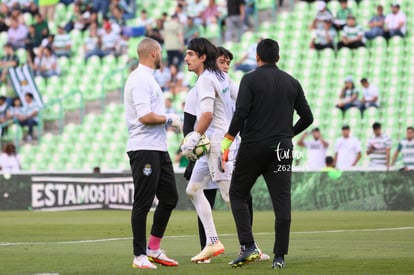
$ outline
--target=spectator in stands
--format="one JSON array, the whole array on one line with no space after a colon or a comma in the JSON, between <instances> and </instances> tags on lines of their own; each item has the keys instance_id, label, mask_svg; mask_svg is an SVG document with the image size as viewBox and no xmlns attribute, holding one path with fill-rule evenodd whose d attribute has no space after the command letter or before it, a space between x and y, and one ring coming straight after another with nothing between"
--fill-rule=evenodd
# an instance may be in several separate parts
<instances>
[{"instance_id":1,"label":"spectator in stands","mask_svg":"<svg viewBox=\"0 0 414 275\"><path fill-rule=\"evenodd\" d=\"M168 62L168 66L171 66L173 64L180 68L182 63L184 59L184 43L183 28L178 19L177 15L174 14L169 21L165 22L164 29L162 33L164 38L164 47L167 53Z\"/></svg>"},{"instance_id":2,"label":"spectator in stands","mask_svg":"<svg viewBox=\"0 0 414 275\"><path fill-rule=\"evenodd\" d=\"M44 38L41 43L39 47L37 48L40 49L47 47L51 47L52 48L54 42L55 36L54 34L49 34L48 37Z\"/></svg>"},{"instance_id":3,"label":"spectator in stands","mask_svg":"<svg viewBox=\"0 0 414 275\"><path fill-rule=\"evenodd\" d=\"M346 0L340 0L340 8L337 12L336 17L334 20L334 25L337 30L342 30L345 25L346 25L347 17L350 15L352 15L352 11L348 6L348 1Z\"/></svg>"},{"instance_id":4,"label":"spectator in stands","mask_svg":"<svg viewBox=\"0 0 414 275\"><path fill-rule=\"evenodd\" d=\"M360 141L355 137L350 136L350 128L347 124L342 127L342 136L337 139L335 145L335 159L336 167L341 170L350 169L348 168L356 166L359 161L361 157L361 148Z\"/></svg>"},{"instance_id":5,"label":"spectator in stands","mask_svg":"<svg viewBox=\"0 0 414 275\"><path fill-rule=\"evenodd\" d=\"M335 49L335 43L336 31L334 27L333 29L332 23L333 22L329 20L325 20L323 21L319 21L317 22L315 27L316 27L313 31L312 39L310 44L310 48L318 50L320 50L328 48Z\"/></svg>"},{"instance_id":6,"label":"spectator in stands","mask_svg":"<svg viewBox=\"0 0 414 275\"><path fill-rule=\"evenodd\" d=\"M310 29L315 29L316 25L318 22L319 20L320 22L327 21L333 21L334 19L334 18L331 12L327 9L326 4L326 2L322 1L315 1L316 5L317 13L310 27Z\"/></svg>"},{"instance_id":7,"label":"spectator in stands","mask_svg":"<svg viewBox=\"0 0 414 275\"><path fill-rule=\"evenodd\" d=\"M111 55L115 55L118 42L120 38L120 37L114 30L113 32L112 26L110 22L106 22L103 27L104 31L101 36L102 42L102 51L104 56Z\"/></svg>"},{"instance_id":8,"label":"spectator in stands","mask_svg":"<svg viewBox=\"0 0 414 275\"><path fill-rule=\"evenodd\" d=\"M116 33L114 34L120 35L122 29L120 25L119 26L117 22L113 21L110 20L109 17L105 17L102 19L102 23L100 25L103 27L99 30L98 31L98 35L102 35L101 36L105 33L105 27L107 27L109 25L111 28L111 32Z\"/></svg>"},{"instance_id":9,"label":"spectator in stands","mask_svg":"<svg viewBox=\"0 0 414 275\"><path fill-rule=\"evenodd\" d=\"M255 43L249 47L247 53L244 54L238 62L235 62L235 70L240 70L244 72L248 72L255 69L257 66L256 57L256 53L257 43ZM263 38L259 38L258 42L260 42Z\"/></svg>"},{"instance_id":10,"label":"spectator in stands","mask_svg":"<svg viewBox=\"0 0 414 275\"><path fill-rule=\"evenodd\" d=\"M104 55L101 49L101 38L97 33L97 27L95 26L90 28L88 37L85 38L85 41L83 46L85 62L87 62L90 57L92 56L96 56L100 57L104 56Z\"/></svg>"},{"instance_id":11,"label":"spectator in stands","mask_svg":"<svg viewBox=\"0 0 414 275\"><path fill-rule=\"evenodd\" d=\"M54 18L56 6L59 2L59 0L39 0L39 4L38 2L39 8L39 13L42 14L42 17L47 19L47 21L52 22L54 22Z\"/></svg>"},{"instance_id":12,"label":"spectator in stands","mask_svg":"<svg viewBox=\"0 0 414 275\"><path fill-rule=\"evenodd\" d=\"M186 46L193 38L196 38L200 36L200 31L199 26L195 24L193 18L191 17L187 17L187 23L184 27L184 42Z\"/></svg>"},{"instance_id":13,"label":"spectator in stands","mask_svg":"<svg viewBox=\"0 0 414 275\"><path fill-rule=\"evenodd\" d=\"M187 17L188 17L184 9L184 5L180 3L179 2L176 6L174 14L177 16L178 20L183 26L185 25L187 21Z\"/></svg>"},{"instance_id":14,"label":"spectator in stands","mask_svg":"<svg viewBox=\"0 0 414 275\"><path fill-rule=\"evenodd\" d=\"M95 10L101 13L102 16L107 16L108 14L110 3L112 1L108 0L92 0L92 5Z\"/></svg>"},{"instance_id":15,"label":"spectator in stands","mask_svg":"<svg viewBox=\"0 0 414 275\"><path fill-rule=\"evenodd\" d=\"M172 99L173 100L171 96L168 96L165 100L165 111L166 109L165 113L167 114L170 113L174 113L176 114L177 112L173 106L172 103L173 103Z\"/></svg>"},{"instance_id":16,"label":"spectator in stands","mask_svg":"<svg viewBox=\"0 0 414 275\"><path fill-rule=\"evenodd\" d=\"M220 18L221 14L215 0L209 0L209 3L205 9L202 15L202 20L204 27L205 27L211 24L217 24L218 19Z\"/></svg>"},{"instance_id":17,"label":"spectator in stands","mask_svg":"<svg viewBox=\"0 0 414 275\"><path fill-rule=\"evenodd\" d=\"M24 97L25 99L26 104L23 108L23 115L21 115L18 119L20 126L25 127L23 126L28 126L28 133L27 140L30 141L33 139L33 130L34 126L38 125L38 116L39 108L38 104L34 101L34 98L32 93L26 93Z\"/></svg>"},{"instance_id":18,"label":"spectator in stands","mask_svg":"<svg viewBox=\"0 0 414 275\"><path fill-rule=\"evenodd\" d=\"M4 96L0 96L0 124L2 124L8 121L7 114L8 105L7 102L7 98ZM2 128L0 128L1 137L5 135L7 131L7 127L6 126Z\"/></svg>"},{"instance_id":19,"label":"spectator in stands","mask_svg":"<svg viewBox=\"0 0 414 275\"><path fill-rule=\"evenodd\" d=\"M244 30L245 7L245 0L227 0L227 13L226 24L225 41L233 41L233 36L236 42L240 42L241 37Z\"/></svg>"},{"instance_id":20,"label":"spectator in stands","mask_svg":"<svg viewBox=\"0 0 414 275\"><path fill-rule=\"evenodd\" d=\"M35 31L33 41L33 47L38 47L41 43L42 39L47 37L49 34L49 30L48 23L47 21L43 19L42 15L39 13L38 13L34 15L35 21L34 26L33 24Z\"/></svg>"},{"instance_id":21,"label":"spectator in stands","mask_svg":"<svg viewBox=\"0 0 414 275\"><path fill-rule=\"evenodd\" d=\"M144 9L142 9L140 15L140 16L136 21L136 26L140 26L145 27L148 32L151 28L152 30L153 20L153 19L148 17L147 11Z\"/></svg>"},{"instance_id":22,"label":"spectator in stands","mask_svg":"<svg viewBox=\"0 0 414 275\"><path fill-rule=\"evenodd\" d=\"M169 81L171 77L171 73L168 67L165 66L164 62L161 62L161 66L160 69L155 70L154 75L154 77L157 82L161 88L163 92L168 91L169 87L168 86Z\"/></svg>"},{"instance_id":23,"label":"spectator in stands","mask_svg":"<svg viewBox=\"0 0 414 275\"><path fill-rule=\"evenodd\" d=\"M15 54L13 46L9 43L7 43L3 46L4 54L0 59L0 85L7 82L8 69L11 67L17 67L19 64L19 59L17 55Z\"/></svg>"},{"instance_id":24,"label":"spectator in stands","mask_svg":"<svg viewBox=\"0 0 414 275\"><path fill-rule=\"evenodd\" d=\"M4 3L0 3L0 33L2 32L6 32L8 29L8 25L6 24L6 20L8 16L7 7Z\"/></svg>"},{"instance_id":25,"label":"spectator in stands","mask_svg":"<svg viewBox=\"0 0 414 275\"><path fill-rule=\"evenodd\" d=\"M298 146L308 149L307 150L308 168L312 170L318 170L322 169L325 165L326 149L328 148L329 144L323 137L320 132L319 128L315 128L311 131L312 139L305 139L309 136L309 132L304 132L301 136L297 143Z\"/></svg>"},{"instance_id":26,"label":"spectator in stands","mask_svg":"<svg viewBox=\"0 0 414 275\"><path fill-rule=\"evenodd\" d=\"M54 37L53 42L51 46L53 50L57 57L61 57L64 56L69 58L71 55L71 49L72 45L71 40L71 36L67 33L65 31L64 26L58 26L58 31L56 35Z\"/></svg>"},{"instance_id":27,"label":"spectator in stands","mask_svg":"<svg viewBox=\"0 0 414 275\"><path fill-rule=\"evenodd\" d=\"M390 161L391 139L386 135L381 133L381 124L377 122L372 124L373 131L373 135L368 140L367 145L367 149L366 154L370 157L369 166L375 168L386 168L386 170L389 170Z\"/></svg>"},{"instance_id":28,"label":"spectator in stands","mask_svg":"<svg viewBox=\"0 0 414 275\"><path fill-rule=\"evenodd\" d=\"M341 41L337 44L338 49L342 48L343 47L347 47L351 49L354 49L360 47L365 47L364 38L364 31L362 27L356 23L355 17L353 15L349 15L347 18L347 22L343 29L342 34Z\"/></svg>"},{"instance_id":29,"label":"spectator in stands","mask_svg":"<svg viewBox=\"0 0 414 275\"><path fill-rule=\"evenodd\" d=\"M388 39L394 36L397 36L404 37L406 33L406 16L400 9L400 5L397 3L392 3L391 6L392 12L386 16L385 20L385 24L384 31L385 29L384 37Z\"/></svg>"},{"instance_id":30,"label":"spectator in stands","mask_svg":"<svg viewBox=\"0 0 414 275\"><path fill-rule=\"evenodd\" d=\"M401 151L402 155L402 159L404 167L401 169L406 171L410 170L414 170L414 128L412 127L407 127L406 132L406 138L401 140L400 141L397 148L394 153L392 160L392 166L394 166L396 162L398 156Z\"/></svg>"},{"instance_id":31,"label":"spectator in stands","mask_svg":"<svg viewBox=\"0 0 414 275\"><path fill-rule=\"evenodd\" d=\"M335 171L336 170L335 167L335 161L333 157L331 156L326 156L325 161L325 167L323 168L322 169L323 172Z\"/></svg>"},{"instance_id":32,"label":"spectator in stands","mask_svg":"<svg viewBox=\"0 0 414 275\"><path fill-rule=\"evenodd\" d=\"M153 39L160 43L160 45L163 45L164 43L164 39L162 34L163 28L163 21L161 18L157 18L159 19L156 19L155 26L151 27L152 28L147 29L145 36Z\"/></svg>"},{"instance_id":33,"label":"spectator in stands","mask_svg":"<svg viewBox=\"0 0 414 275\"><path fill-rule=\"evenodd\" d=\"M377 14L372 17L369 22L368 25L370 29L369 30L365 32L365 37L368 39L373 39L379 36L383 36L384 34L384 30L385 16L383 13L383 6L378 4L377 9Z\"/></svg>"},{"instance_id":34,"label":"spectator in stands","mask_svg":"<svg viewBox=\"0 0 414 275\"><path fill-rule=\"evenodd\" d=\"M345 115L345 111L352 107L358 107L359 105L358 99L359 93L358 91L355 87L354 82L352 76L347 76L345 80L345 83L342 89L339 97L339 101L336 106L338 108L342 110L343 118Z\"/></svg>"},{"instance_id":35,"label":"spectator in stands","mask_svg":"<svg viewBox=\"0 0 414 275\"><path fill-rule=\"evenodd\" d=\"M36 34L35 26L33 25L29 25L28 28L28 33L25 40L25 47L29 61L29 62L33 62L35 56L34 51L36 41L35 38L35 32Z\"/></svg>"},{"instance_id":36,"label":"spectator in stands","mask_svg":"<svg viewBox=\"0 0 414 275\"><path fill-rule=\"evenodd\" d=\"M126 26L126 22L124 16L124 11L119 7L115 7L117 8L112 9L112 13L110 17L111 22L118 24L121 28L121 30L123 26Z\"/></svg>"},{"instance_id":37,"label":"spectator in stands","mask_svg":"<svg viewBox=\"0 0 414 275\"><path fill-rule=\"evenodd\" d=\"M25 24L25 19L22 12L20 11L22 10L16 9L11 9L9 13L9 20L12 19L16 19L19 24Z\"/></svg>"},{"instance_id":38,"label":"spectator in stands","mask_svg":"<svg viewBox=\"0 0 414 275\"><path fill-rule=\"evenodd\" d=\"M19 97L15 97L14 99L13 97L12 103L10 108L8 108L7 115L7 119L10 120L14 120L16 123L20 120L18 119L24 115L23 108L21 101Z\"/></svg>"},{"instance_id":39,"label":"spectator in stands","mask_svg":"<svg viewBox=\"0 0 414 275\"><path fill-rule=\"evenodd\" d=\"M362 78L360 82L363 88L362 92L363 96L360 103L359 108L361 112L361 118L363 118L363 114L366 108L372 107L379 108L379 90L377 86L373 84L369 83L369 82L366 78Z\"/></svg>"},{"instance_id":40,"label":"spectator in stands","mask_svg":"<svg viewBox=\"0 0 414 275\"><path fill-rule=\"evenodd\" d=\"M116 43L115 56L120 57L118 56L126 55L128 54L129 40L129 36L122 32L121 31L120 38L117 44Z\"/></svg>"},{"instance_id":41,"label":"spectator in stands","mask_svg":"<svg viewBox=\"0 0 414 275\"><path fill-rule=\"evenodd\" d=\"M170 78L167 85L168 85L168 89L171 94L175 97L184 89L184 74L181 70L180 72L179 68L175 65L174 64L169 67L170 73Z\"/></svg>"},{"instance_id":42,"label":"spectator in stands","mask_svg":"<svg viewBox=\"0 0 414 275\"><path fill-rule=\"evenodd\" d=\"M198 0L189 0L189 2L187 8L187 14L188 16L193 18L193 20L194 24L198 26L202 25L203 21L202 17L204 12L206 8L204 1Z\"/></svg>"},{"instance_id":43,"label":"spectator in stands","mask_svg":"<svg viewBox=\"0 0 414 275\"><path fill-rule=\"evenodd\" d=\"M60 68L59 68L56 55L54 55L53 51L50 47L46 47L39 51L39 55L36 56L33 65L32 69L34 72L36 76L43 76L41 77L47 78L53 76L59 76L60 74Z\"/></svg>"},{"instance_id":44,"label":"spectator in stands","mask_svg":"<svg viewBox=\"0 0 414 275\"><path fill-rule=\"evenodd\" d=\"M71 16L69 20L65 25L65 30L68 34L69 33L74 29L82 31L86 29L87 25L87 19L89 15L89 13L84 13L86 12L82 11L81 4L80 2L76 2L72 5L73 7L73 11Z\"/></svg>"},{"instance_id":45,"label":"spectator in stands","mask_svg":"<svg viewBox=\"0 0 414 275\"><path fill-rule=\"evenodd\" d=\"M252 27L251 18L254 15L255 11L255 0L246 0L245 7L245 9L244 24L246 28L250 28Z\"/></svg>"},{"instance_id":46,"label":"spectator in stands","mask_svg":"<svg viewBox=\"0 0 414 275\"><path fill-rule=\"evenodd\" d=\"M110 13L113 13L113 9L118 8L120 8L122 11L124 19L130 19L135 17L135 6L133 6L133 5L135 1L130 2L132 1L120 0L112 0L110 3L109 9Z\"/></svg>"},{"instance_id":47,"label":"spectator in stands","mask_svg":"<svg viewBox=\"0 0 414 275\"><path fill-rule=\"evenodd\" d=\"M22 24L19 23L17 19L13 18L10 18L10 25L8 31L8 35L7 42L11 44L12 44L15 49L22 48L24 48L25 44L25 40L27 36L28 32L26 25Z\"/></svg>"},{"instance_id":48,"label":"spectator in stands","mask_svg":"<svg viewBox=\"0 0 414 275\"><path fill-rule=\"evenodd\" d=\"M3 151L0 155L0 171L3 173L13 173L21 171L21 160L20 156L16 153L16 148L14 144L12 143L6 143L3 148Z\"/></svg>"}]
</instances>

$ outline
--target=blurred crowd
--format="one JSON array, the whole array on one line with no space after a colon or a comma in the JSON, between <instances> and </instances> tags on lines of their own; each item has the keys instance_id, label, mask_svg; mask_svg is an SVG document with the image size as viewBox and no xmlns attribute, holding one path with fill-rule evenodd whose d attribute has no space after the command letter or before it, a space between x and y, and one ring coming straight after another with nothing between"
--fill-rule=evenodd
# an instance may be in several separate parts
<instances>
[{"instance_id":1,"label":"blurred crowd","mask_svg":"<svg viewBox=\"0 0 414 275\"><path fill-rule=\"evenodd\" d=\"M309 47L319 50L327 48L338 49L345 47L352 49L361 47L365 47L367 40L371 40L377 37L383 37L387 39L397 36L403 37L407 34L406 14L402 11L398 2L394 2L387 8L388 14L384 13L384 6L378 4L373 15L368 22L359 22L351 8L348 8L348 0L339 0L340 6L337 11L333 11L329 10L326 1L315 1L317 12L309 28L312 32L312 39Z\"/></svg>"}]
</instances>

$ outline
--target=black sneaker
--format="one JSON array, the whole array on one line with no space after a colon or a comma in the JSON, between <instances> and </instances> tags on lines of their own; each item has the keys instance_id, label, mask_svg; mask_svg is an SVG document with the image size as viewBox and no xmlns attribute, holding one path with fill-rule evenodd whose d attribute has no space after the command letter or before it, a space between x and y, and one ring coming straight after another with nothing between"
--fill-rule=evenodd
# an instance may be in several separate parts
<instances>
[{"instance_id":1,"label":"black sneaker","mask_svg":"<svg viewBox=\"0 0 414 275\"><path fill-rule=\"evenodd\" d=\"M280 269L285 268L284 256L280 256L276 257L275 255L272 266L273 269Z\"/></svg>"},{"instance_id":2,"label":"black sneaker","mask_svg":"<svg viewBox=\"0 0 414 275\"><path fill-rule=\"evenodd\" d=\"M242 267L243 266L255 261L260 257L260 250L255 246L250 247L252 248L246 248L242 254L236 259L230 262L229 264L234 268Z\"/></svg>"}]
</instances>

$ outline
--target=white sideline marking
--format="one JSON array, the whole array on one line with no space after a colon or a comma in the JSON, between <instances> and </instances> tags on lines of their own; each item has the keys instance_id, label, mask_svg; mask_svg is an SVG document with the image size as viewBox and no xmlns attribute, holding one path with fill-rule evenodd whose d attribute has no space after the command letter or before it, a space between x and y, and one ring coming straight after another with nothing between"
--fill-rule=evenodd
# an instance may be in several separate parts
<instances>
[{"instance_id":1,"label":"white sideline marking","mask_svg":"<svg viewBox=\"0 0 414 275\"><path fill-rule=\"evenodd\" d=\"M132 237L124 237L122 238L112 238L89 240L63 241L49 242L0 242L0 246L8 246L31 245L35 245L58 244L70 244L89 243L108 242L113 241L132 240ZM303 231L291 232L291 234L310 234L333 233L337 233L360 232L367 232L388 231L409 230L413 230L414 227L397 227L395 228L384 228L362 229L346 229L318 231ZM165 239L190 238L198 237L198 235L179 235L175 236L164 236ZM260 232L258 233L254 233L254 235L273 235L273 232ZM235 236L238 234L220 234L220 236Z\"/></svg>"}]
</instances>

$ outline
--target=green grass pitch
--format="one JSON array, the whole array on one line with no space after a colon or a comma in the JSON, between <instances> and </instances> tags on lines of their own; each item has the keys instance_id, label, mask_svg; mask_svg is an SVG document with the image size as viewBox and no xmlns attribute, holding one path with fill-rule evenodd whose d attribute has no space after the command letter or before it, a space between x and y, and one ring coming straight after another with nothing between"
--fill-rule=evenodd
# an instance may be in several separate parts
<instances>
[{"instance_id":1,"label":"green grass pitch","mask_svg":"<svg viewBox=\"0 0 414 275\"><path fill-rule=\"evenodd\" d=\"M245 274L407 274L414 274L414 212L294 212L289 254L286 258L287 267L283 270L271 270L271 262L261 262L253 263L240 269L232 269L227 263L237 256L239 248L233 219L229 211L214 211L215 220L220 237L226 249L225 254L213 259L211 264L194 264L189 259L199 251L195 211L174 211L162 245L169 255L179 261L180 267L160 267L156 270L139 270L131 268L132 256L130 222L130 211L88 211L56 212L0 211L0 274L27 274L48 273L71 274L184 274L210 275ZM257 243L265 253L271 254L273 243L273 212L255 211L254 228ZM152 212L147 219L152 221Z\"/></svg>"}]
</instances>

